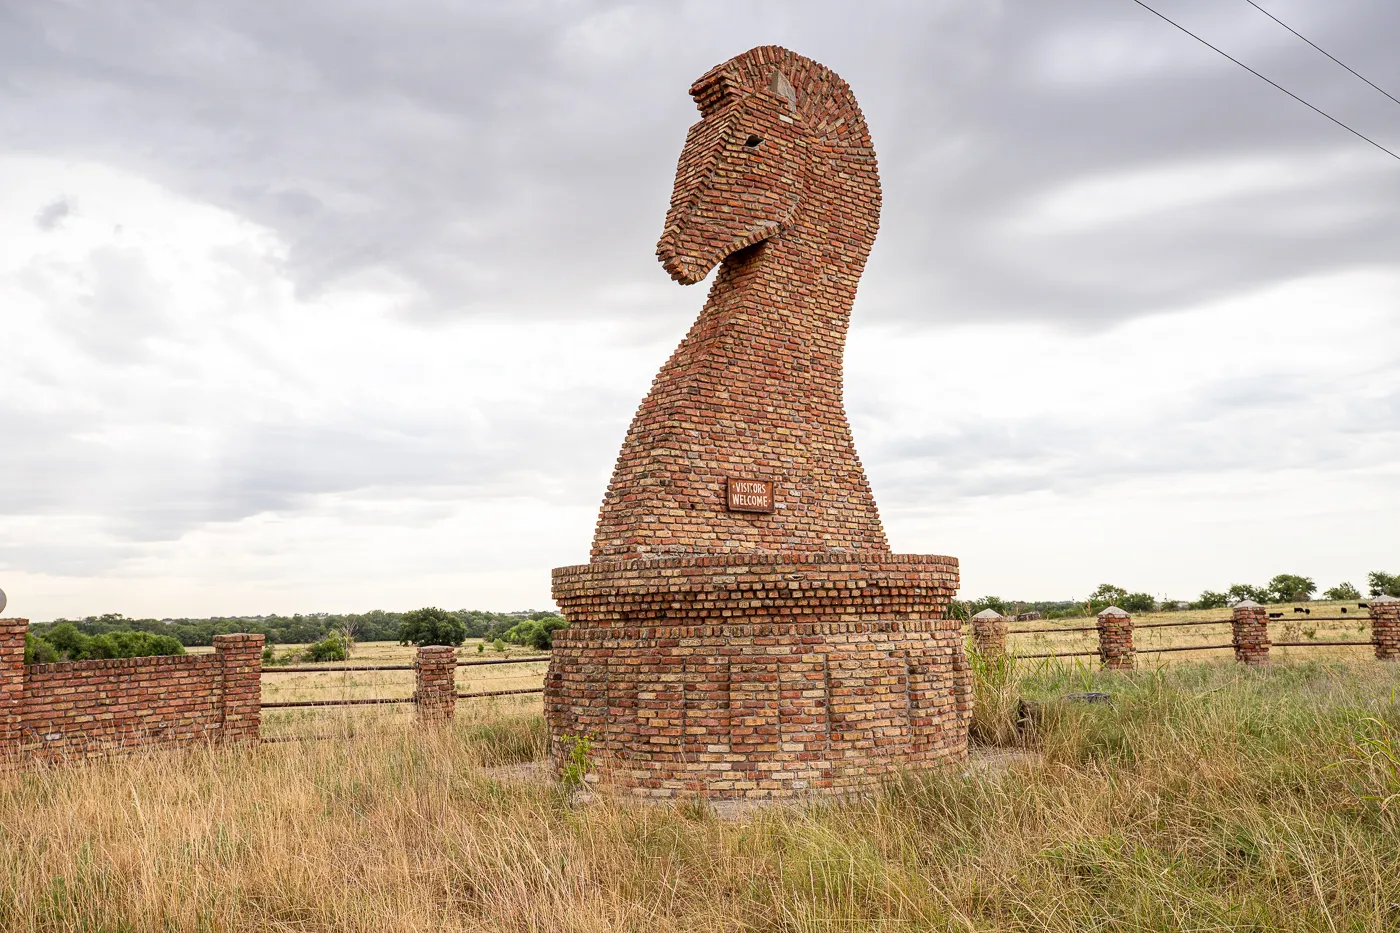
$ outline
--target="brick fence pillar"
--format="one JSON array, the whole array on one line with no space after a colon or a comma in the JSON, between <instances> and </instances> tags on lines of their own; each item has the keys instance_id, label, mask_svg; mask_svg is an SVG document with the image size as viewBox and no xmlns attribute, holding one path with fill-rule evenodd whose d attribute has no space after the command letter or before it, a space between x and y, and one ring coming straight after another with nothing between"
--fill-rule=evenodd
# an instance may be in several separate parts
<instances>
[{"instance_id":1,"label":"brick fence pillar","mask_svg":"<svg viewBox=\"0 0 1400 933\"><path fill-rule=\"evenodd\" d=\"M0 761L17 752L20 738L21 709L25 678L24 659L24 640L29 627L28 619L0 619Z\"/></svg>"},{"instance_id":2,"label":"brick fence pillar","mask_svg":"<svg viewBox=\"0 0 1400 933\"><path fill-rule=\"evenodd\" d=\"M213 636L213 646L221 672L222 700L222 718L219 740L226 742L257 742L260 736L261 692L261 658L265 637L261 634L225 634Z\"/></svg>"},{"instance_id":3,"label":"brick fence pillar","mask_svg":"<svg viewBox=\"0 0 1400 933\"><path fill-rule=\"evenodd\" d=\"M455 648L449 646L419 646L415 661L416 687L415 691L416 717L420 723L438 723L450 720L454 714L456 702L455 672L456 666Z\"/></svg>"},{"instance_id":4,"label":"brick fence pillar","mask_svg":"<svg viewBox=\"0 0 1400 933\"><path fill-rule=\"evenodd\" d=\"M1132 621L1129 613L1117 606L1111 606L1099 613L1097 620L1100 656L1105 669L1114 670L1132 670L1135 665L1135 654L1132 637Z\"/></svg>"},{"instance_id":5,"label":"brick fence pillar","mask_svg":"<svg viewBox=\"0 0 1400 933\"><path fill-rule=\"evenodd\" d=\"M1268 629L1267 608L1251 600L1243 600L1234 606L1232 621L1233 642L1236 661L1251 666L1259 666L1267 663L1271 644Z\"/></svg>"},{"instance_id":6,"label":"brick fence pillar","mask_svg":"<svg viewBox=\"0 0 1400 933\"><path fill-rule=\"evenodd\" d=\"M1369 598L1368 602L1375 656L1378 660L1387 661L1400 660L1400 599L1386 595Z\"/></svg>"},{"instance_id":7,"label":"brick fence pillar","mask_svg":"<svg viewBox=\"0 0 1400 933\"><path fill-rule=\"evenodd\" d=\"M1005 655L1005 645L1008 627L1006 619L993 609L988 608L976 614L972 618L974 645L976 651L985 659L992 659Z\"/></svg>"}]
</instances>

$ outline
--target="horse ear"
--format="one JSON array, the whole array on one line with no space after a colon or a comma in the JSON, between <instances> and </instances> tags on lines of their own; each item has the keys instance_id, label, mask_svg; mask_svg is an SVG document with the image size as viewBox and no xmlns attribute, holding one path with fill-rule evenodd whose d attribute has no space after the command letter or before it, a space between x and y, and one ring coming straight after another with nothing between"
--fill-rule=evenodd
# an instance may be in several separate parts
<instances>
[{"instance_id":1,"label":"horse ear","mask_svg":"<svg viewBox=\"0 0 1400 933\"><path fill-rule=\"evenodd\" d=\"M797 108L797 95L790 82L780 70L775 70L770 78L768 86L770 91L786 100L795 114Z\"/></svg>"}]
</instances>

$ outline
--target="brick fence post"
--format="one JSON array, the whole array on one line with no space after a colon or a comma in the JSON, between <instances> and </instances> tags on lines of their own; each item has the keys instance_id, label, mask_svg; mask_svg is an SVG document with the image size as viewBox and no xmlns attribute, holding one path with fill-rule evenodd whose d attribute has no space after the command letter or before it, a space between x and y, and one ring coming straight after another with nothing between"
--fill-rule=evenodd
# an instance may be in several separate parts
<instances>
[{"instance_id":1,"label":"brick fence post","mask_svg":"<svg viewBox=\"0 0 1400 933\"><path fill-rule=\"evenodd\" d=\"M1135 665L1135 654L1132 637L1132 621L1129 613L1117 606L1110 606L1099 613L1097 620L1100 656L1105 669L1114 670L1132 670Z\"/></svg>"},{"instance_id":2,"label":"brick fence post","mask_svg":"<svg viewBox=\"0 0 1400 933\"><path fill-rule=\"evenodd\" d=\"M24 656L24 643L29 624L28 619L0 619L0 762L12 755L17 754L20 740L21 712L25 679Z\"/></svg>"},{"instance_id":3,"label":"brick fence post","mask_svg":"<svg viewBox=\"0 0 1400 933\"><path fill-rule=\"evenodd\" d=\"M456 701L455 671L456 667L455 649L450 646L419 646L415 660L415 683L416 719L421 723L439 723L448 721L454 716Z\"/></svg>"},{"instance_id":4,"label":"brick fence post","mask_svg":"<svg viewBox=\"0 0 1400 933\"><path fill-rule=\"evenodd\" d=\"M1008 626L1005 617L993 609L988 608L976 614L972 618L974 645L976 651L984 658L990 660L1004 655Z\"/></svg>"},{"instance_id":5,"label":"brick fence post","mask_svg":"<svg viewBox=\"0 0 1400 933\"><path fill-rule=\"evenodd\" d=\"M1268 630L1267 608L1251 600L1242 600L1233 607L1232 629L1235 658L1237 662L1252 666L1259 666L1268 663L1271 642Z\"/></svg>"},{"instance_id":6,"label":"brick fence post","mask_svg":"<svg viewBox=\"0 0 1400 933\"><path fill-rule=\"evenodd\" d=\"M1378 660L1387 661L1400 660L1400 599L1386 595L1369 598L1368 603L1375 655Z\"/></svg>"},{"instance_id":7,"label":"brick fence post","mask_svg":"<svg viewBox=\"0 0 1400 933\"><path fill-rule=\"evenodd\" d=\"M261 658L265 637L261 634L225 634L213 636L213 644L221 675L222 715L218 740L225 742L257 742L260 736L261 692Z\"/></svg>"}]
</instances>

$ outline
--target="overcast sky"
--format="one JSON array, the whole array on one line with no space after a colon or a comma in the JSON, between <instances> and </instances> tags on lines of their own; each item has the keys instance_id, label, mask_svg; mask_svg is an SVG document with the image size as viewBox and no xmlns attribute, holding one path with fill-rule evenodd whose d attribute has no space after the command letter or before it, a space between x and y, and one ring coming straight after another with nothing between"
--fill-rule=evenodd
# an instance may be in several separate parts
<instances>
[{"instance_id":1,"label":"overcast sky","mask_svg":"<svg viewBox=\"0 0 1400 933\"><path fill-rule=\"evenodd\" d=\"M1074 599L1105 581L1176 598L1294 571L1327 586L1400 566L1400 164L1126 0L694 3L238 2L206 0L104 4L0 0L0 576L12 614L40 619L111 611L156 616L458 607L546 608L551 566L585 561L598 505L632 412L704 301L706 286L678 287L653 258L685 129L698 117L686 88L711 66L758 44L782 44L831 66L851 84L871 126L886 192L882 227L857 300L847 358L847 408L894 549L960 557L966 595ZM1380 143L1400 152L1400 108L1240 0L1156 0L1160 10ZM1400 98L1400 7L1391 0L1260 0L1260 5Z\"/></svg>"}]
</instances>

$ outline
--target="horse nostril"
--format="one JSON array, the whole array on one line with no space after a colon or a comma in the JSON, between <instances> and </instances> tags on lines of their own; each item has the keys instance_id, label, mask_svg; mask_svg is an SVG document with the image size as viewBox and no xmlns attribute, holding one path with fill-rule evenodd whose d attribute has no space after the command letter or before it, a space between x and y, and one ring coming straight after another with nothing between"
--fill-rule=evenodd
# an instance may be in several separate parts
<instances>
[{"instance_id":1,"label":"horse nostril","mask_svg":"<svg viewBox=\"0 0 1400 933\"><path fill-rule=\"evenodd\" d=\"M756 148L762 144L763 140L762 138L756 135L751 134L745 139L744 146L747 148Z\"/></svg>"}]
</instances>

